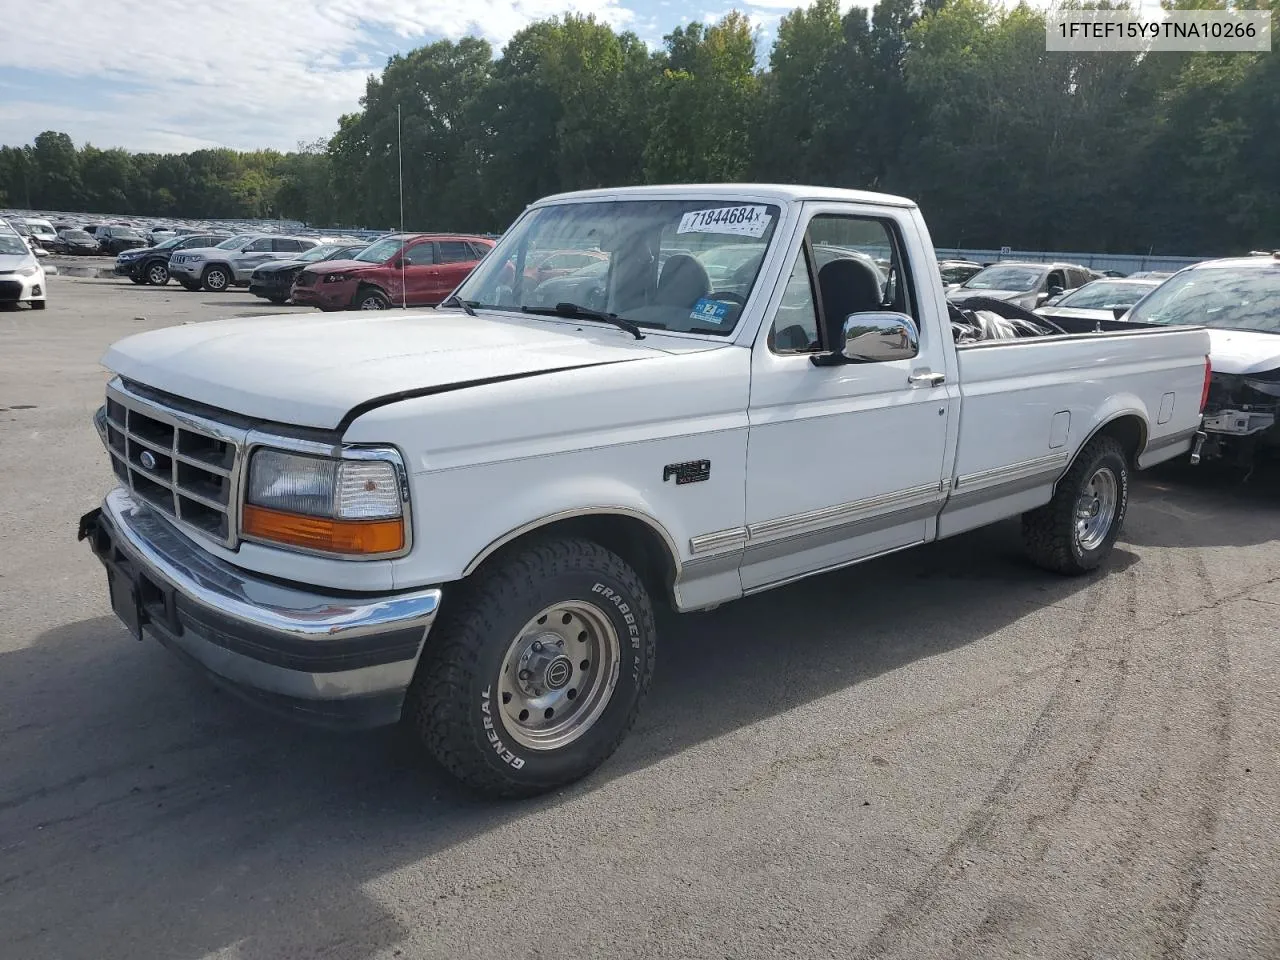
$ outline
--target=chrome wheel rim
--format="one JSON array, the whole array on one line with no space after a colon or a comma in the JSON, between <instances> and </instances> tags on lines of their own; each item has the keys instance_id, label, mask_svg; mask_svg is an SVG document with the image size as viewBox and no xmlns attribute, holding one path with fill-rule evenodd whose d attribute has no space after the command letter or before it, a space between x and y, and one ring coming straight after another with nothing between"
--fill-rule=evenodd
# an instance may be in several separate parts
<instances>
[{"instance_id":1,"label":"chrome wheel rim","mask_svg":"<svg viewBox=\"0 0 1280 960\"><path fill-rule=\"evenodd\" d=\"M219 270L212 270L206 277L206 283L212 290L219 291L226 286L226 276Z\"/></svg>"},{"instance_id":2,"label":"chrome wheel rim","mask_svg":"<svg viewBox=\"0 0 1280 960\"><path fill-rule=\"evenodd\" d=\"M168 273L166 268L158 264L152 266L148 273L148 278L153 285L164 285L168 279Z\"/></svg>"},{"instance_id":3,"label":"chrome wheel rim","mask_svg":"<svg viewBox=\"0 0 1280 960\"><path fill-rule=\"evenodd\" d=\"M519 744L531 750L548 751L563 748L580 738L598 721L610 701L617 682L620 663L620 644L617 632L606 613L594 604L576 600L559 602L543 609L526 623L508 647L501 666L499 681L500 718L507 733Z\"/></svg>"},{"instance_id":4,"label":"chrome wheel rim","mask_svg":"<svg viewBox=\"0 0 1280 960\"><path fill-rule=\"evenodd\" d=\"M376 296L368 296L360 303L360 310L379 310L383 309L383 304L381 299Z\"/></svg>"},{"instance_id":5,"label":"chrome wheel rim","mask_svg":"<svg viewBox=\"0 0 1280 960\"><path fill-rule=\"evenodd\" d=\"M1104 542L1112 527L1118 501L1118 482L1114 472L1109 467L1102 467L1096 471L1085 486L1076 504L1076 535L1079 546L1085 551L1095 549Z\"/></svg>"}]
</instances>

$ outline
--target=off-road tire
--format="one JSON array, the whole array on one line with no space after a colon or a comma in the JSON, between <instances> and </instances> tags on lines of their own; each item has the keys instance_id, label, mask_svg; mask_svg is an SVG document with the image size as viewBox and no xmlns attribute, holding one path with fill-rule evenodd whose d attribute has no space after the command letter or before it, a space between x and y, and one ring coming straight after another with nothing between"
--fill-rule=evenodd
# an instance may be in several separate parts
<instances>
[{"instance_id":1,"label":"off-road tire","mask_svg":"<svg viewBox=\"0 0 1280 960\"><path fill-rule=\"evenodd\" d=\"M1130 482L1129 463L1121 444L1111 436L1101 436L1092 440L1081 450L1070 468L1058 483L1053 499L1047 504L1022 515L1022 535L1026 551L1032 562L1045 569L1067 575L1080 575L1096 569L1109 555L1121 531L1127 510ZM1091 550L1081 546L1077 531L1077 503L1090 479L1102 467L1108 467L1115 476L1118 490L1113 519L1105 539Z\"/></svg>"},{"instance_id":2,"label":"off-road tire","mask_svg":"<svg viewBox=\"0 0 1280 960\"><path fill-rule=\"evenodd\" d=\"M614 752L632 726L650 687L655 661L656 629L652 603L639 576L621 557L593 542L579 538L536 541L497 560L446 598L439 620L432 627L407 699L404 716L412 732L441 765L470 788L487 795L506 798L533 796L573 782L593 771ZM504 657L525 624L546 606L569 600L589 602L606 615L618 634L620 659L616 685L601 715L575 740L556 750L529 749L512 739L504 723L497 685Z\"/></svg>"}]
</instances>

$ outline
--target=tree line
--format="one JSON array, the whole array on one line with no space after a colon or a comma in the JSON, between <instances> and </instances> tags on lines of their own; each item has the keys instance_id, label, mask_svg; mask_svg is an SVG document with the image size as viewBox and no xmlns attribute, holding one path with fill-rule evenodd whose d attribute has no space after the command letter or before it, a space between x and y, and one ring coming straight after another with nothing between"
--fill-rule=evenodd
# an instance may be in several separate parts
<instances>
[{"instance_id":1,"label":"tree line","mask_svg":"<svg viewBox=\"0 0 1280 960\"><path fill-rule=\"evenodd\" d=\"M283 217L317 225L386 228L399 222L397 128L403 137L404 219L410 229L502 231L530 200L564 190L643 183L754 180L843 186L902 194L920 201L937 245L1207 255L1280 246L1280 57L1269 54L1046 53L1043 11L979 0L885 0L841 14L836 0L818 0L781 18L765 67L757 63L758 36L743 13L672 29L658 50L589 16L567 15L532 24L514 35L498 55L484 39L443 40L391 58L380 75L370 77L358 111L339 118L336 134L291 152L212 150L163 155L75 146L66 134L46 131L29 146L0 148L0 205L200 218ZM1174 7L1221 6L1213 0L1171 0Z\"/></svg>"}]
</instances>

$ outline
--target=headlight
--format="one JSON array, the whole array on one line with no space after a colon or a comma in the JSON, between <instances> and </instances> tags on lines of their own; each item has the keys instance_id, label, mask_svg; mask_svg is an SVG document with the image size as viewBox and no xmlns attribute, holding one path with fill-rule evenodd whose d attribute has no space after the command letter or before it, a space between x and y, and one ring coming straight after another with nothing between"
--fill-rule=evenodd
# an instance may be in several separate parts
<instances>
[{"instance_id":1,"label":"headlight","mask_svg":"<svg viewBox=\"0 0 1280 960\"><path fill-rule=\"evenodd\" d=\"M351 279L351 275L344 273L331 273L324 276L323 282L328 283L332 283L343 282Z\"/></svg>"},{"instance_id":2,"label":"headlight","mask_svg":"<svg viewBox=\"0 0 1280 960\"><path fill-rule=\"evenodd\" d=\"M260 448L252 456L242 517L242 533L248 537L320 552L351 556L382 556L400 553L407 544L405 505L407 489L399 456L392 450L366 451L360 459L337 459Z\"/></svg>"},{"instance_id":3,"label":"headlight","mask_svg":"<svg viewBox=\"0 0 1280 960\"><path fill-rule=\"evenodd\" d=\"M37 274L40 268L37 266L27 266L18 268L16 272L18 275L25 276L33 276Z\"/></svg>"}]
</instances>

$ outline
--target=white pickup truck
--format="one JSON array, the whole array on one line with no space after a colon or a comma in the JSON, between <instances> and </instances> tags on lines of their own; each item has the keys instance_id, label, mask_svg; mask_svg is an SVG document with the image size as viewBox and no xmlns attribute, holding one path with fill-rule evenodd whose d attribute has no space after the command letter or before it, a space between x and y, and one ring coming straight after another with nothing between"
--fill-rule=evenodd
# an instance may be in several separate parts
<instances>
[{"instance_id":1,"label":"white pickup truck","mask_svg":"<svg viewBox=\"0 0 1280 960\"><path fill-rule=\"evenodd\" d=\"M554 196L532 204L442 308L423 311L237 319L151 331L115 343L102 360L113 375L95 423L120 483L79 527L106 567L112 607L139 640L145 631L245 697L321 723L371 726L404 720L449 771L485 793L528 796L581 778L611 755L634 721L655 669L655 603L693 611L1020 514L1031 560L1063 575L1092 570L1109 554L1125 516L1131 472L1187 452L1201 420L1210 338L1202 328L1090 323L1075 330L948 309L926 225L914 202L893 196L811 187L719 185L599 190ZM590 253L580 272L546 277L538 264L564 250Z\"/></svg>"}]
</instances>

